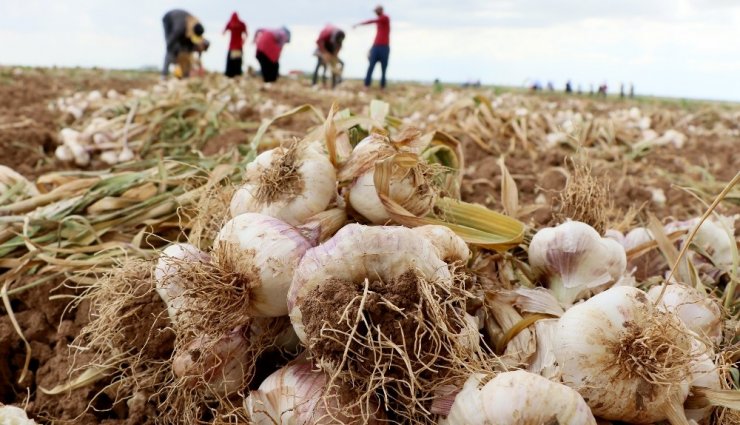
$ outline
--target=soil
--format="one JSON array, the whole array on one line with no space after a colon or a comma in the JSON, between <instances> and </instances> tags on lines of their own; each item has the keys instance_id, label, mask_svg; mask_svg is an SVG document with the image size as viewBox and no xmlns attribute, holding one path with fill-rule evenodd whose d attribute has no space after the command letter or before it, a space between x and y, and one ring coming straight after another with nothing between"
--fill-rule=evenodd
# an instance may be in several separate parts
<instances>
[{"instance_id":1,"label":"soil","mask_svg":"<svg viewBox=\"0 0 740 425\"><path fill-rule=\"evenodd\" d=\"M208 140L204 145L202 149L203 154L208 155L212 155L221 154L229 151L233 148L240 145L247 145L250 141L249 136L246 131L238 129L230 129Z\"/></svg>"},{"instance_id":2,"label":"soil","mask_svg":"<svg viewBox=\"0 0 740 425\"><path fill-rule=\"evenodd\" d=\"M124 93L130 89L147 87L157 80L154 74L135 72L93 70L68 70L0 67L0 146L0 151L4 152L0 160L0 164L8 166L29 178L33 178L45 172L70 168L71 166L55 160L54 151L57 145L57 134L62 125L64 118L59 112L50 110L49 104L60 97L67 96L79 91L100 90L104 93L111 89Z\"/></svg>"}]
</instances>

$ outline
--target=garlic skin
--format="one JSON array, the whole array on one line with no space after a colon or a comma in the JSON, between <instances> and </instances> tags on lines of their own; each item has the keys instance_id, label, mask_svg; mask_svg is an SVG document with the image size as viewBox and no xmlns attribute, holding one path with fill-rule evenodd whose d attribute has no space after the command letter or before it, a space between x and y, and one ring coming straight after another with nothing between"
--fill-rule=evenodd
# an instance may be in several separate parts
<instances>
[{"instance_id":1,"label":"garlic skin","mask_svg":"<svg viewBox=\"0 0 740 425\"><path fill-rule=\"evenodd\" d=\"M576 221L568 221L556 227L542 229L535 234L529 246L529 261L535 273L546 280L550 289L561 303L568 306L596 288L617 282L626 270L626 256L624 248L615 240L601 237L590 225Z\"/></svg>"},{"instance_id":2,"label":"garlic skin","mask_svg":"<svg viewBox=\"0 0 740 425\"><path fill-rule=\"evenodd\" d=\"M254 354L248 350L250 342L244 334L240 326L230 333L219 338L215 342L211 336L199 336L188 345L185 350L174 357L172 363L173 372L178 378L183 379L190 385L196 387L204 384L208 393L223 397L237 392L246 385L249 372L250 357Z\"/></svg>"},{"instance_id":3,"label":"garlic skin","mask_svg":"<svg viewBox=\"0 0 740 425\"><path fill-rule=\"evenodd\" d=\"M195 262L209 263L212 260L210 256L193 245L184 243L169 245L161 254L154 271L154 275L156 286L156 291L167 306L168 314L173 324L178 322L178 314L186 302L183 295L186 287L185 277L180 275L181 268L184 264Z\"/></svg>"},{"instance_id":4,"label":"garlic skin","mask_svg":"<svg viewBox=\"0 0 740 425\"><path fill-rule=\"evenodd\" d=\"M691 387L702 387L717 390L723 390L720 370L715 363L714 359L715 355L713 350L697 338L692 338L692 351L694 355L691 364ZM712 405L699 408L686 408L685 413L688 419L694 420L698 422L704 419L710 415L713 409Z\"/></svg>"},{"instance_id":5,"label":"garlic skin","mask_svg":"<svg viewBox=\"0 0 740 425\"><path fill-rule=\"evenodd\" d=\"M232 268L235 273L250 284L250 296L249 305L244 306L245 312L255 317L276 317L288 314L286 298L295 270L300 260L311 245L297 229L282 221L262 214L252 213L244 213L228 221L215 238L214 245L217 249L214 253L215 261L219 266Z\"/></svg>"},{"instance_id":6,"label":"garlic skin","mask_svg":"<svg viewBox=\"0 0 740 425\"><path fill-rule=\"evenodd\" d=\"M347 424L379 424L383 418L377 406L371 406L372 412L360 412L358 406L349 407L341 405L340 394L332 394L322 400L326 392L327 375L322 372L312 370L311 364L306 362L296 362L280 369L272 374L262 382L257 390L251 392L245 403L251 419L255 425L317 425L342 423ZM361 413L370 413L370 417L366 420L362 420Z\"/></svg>"},{"instance_id":7,"label":"garlic skin","mask_svg":"<svg viewBox=\"0 0 740 425\"><path fill-rule=\"evenodd\" d=\"M668 284L657 308L676 314L688 329L697 334L711 339L714 343L718 343L722 340L723 320L720 305L713 299L695 288L680 284ZM662 284L651 287L647 294L654 303L663 291Z\"/></svg>"},{"instance_id":8,"label":"garlic skin","mask_svg":"<svg viewBox=\"0 0 740 425\"><path fill-rule=\"evenodd\" d=\"M465 262L470 255L470 251L466 243L450 229L448 227L439 225L422 225L411 230L428 240L437 248L439 258L448 263L459 262Z\"/></svg>"},{"instance_id":9,"label":"garlic skin","mask_svg":"<svg viewBox=\"0 0 740 425\"><path fill-rule=\"evenodd\" d=\"M288 306L290 310L290 317L297 334L304 344L309 343L305 332L300 308L301 304L311 290L328 280L335 279L350 283L363 281L367 278L379 278L386 281L399 277L412 267L430 282L440 279L450 281L451 275L447 266L438 256L438 250L431 243L408 228L399 226L366 226L352 223L345 226L326 242L308 250L295 271L288 295Z\"/></svg>"},{"instance_id":10,"label":"garlic skin","mask_svg":"<svg viewBox=\"0 0 740 425\"><path fill-rule=\"evenodd\" d=\"M299 225L312 216L325 210L336 194L336 172L327 155L321 151L317 143L288 149L281 147L266 151L257 156L255 160L247 165L244 178L245 182L234 194L230 207L232 218L247 212L264 214L282 220L291 225Z\"/></svg>"},{"instance_id":11,"label":"garlic skin","mask_svg":"<svg viewBox=\"0 0 740 425\"><path fill-rule=\"evenodd\" d=\"M685 423L682 405L688 394L690 378L691 341L689 332L675 315L657 310L642 290L626 286L619 286L607 290L567 310L560 319L554 340L554 352L561 370L563 383L579 391L591 408L594 415L604 419L643 424L669 419L674 425Z\"/></svg>"},{"instance_id":12,"label":"garlic skin","mask_svg":"<svg viewBox=\"0 0 740 425\"><path fill-rule=\"evenodd\" d=\"M481 382L485 375L479 374L472 375L465 383L462 391L458 393L447 417L439 421L439 425L521 425L554 423L573 425L596 425L596 421L587 404L577 392L563 385L525 371L519 370L498 374L484 385Z\"/></svg>"},{"instance_id":13,"label":"garlic skin","mask_svg":"<svg viewBox=\"0 0 740 425\"><path fill-rule=\"evenodd\" d=\"M7 405L2 405L0 402L0 425L38 425L34 420L28 418L27 414L24 409L15 406Z\"/></svg>"}]
</instances>

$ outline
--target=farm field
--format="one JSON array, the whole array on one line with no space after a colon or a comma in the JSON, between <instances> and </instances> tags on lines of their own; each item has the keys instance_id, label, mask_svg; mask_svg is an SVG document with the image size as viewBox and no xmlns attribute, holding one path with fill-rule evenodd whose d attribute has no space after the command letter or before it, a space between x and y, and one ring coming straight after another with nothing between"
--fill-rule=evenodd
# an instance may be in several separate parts
<instances>
[{"instance_id":1,"label":"farm field","mask_svg":"<svg viewBox=\"0 0 740 425\"><path fill-rule=\"evenodd\" d=\"M437 87L408 83L365 91L359 81L345 81L335 90L312 88L307 80L284 78L274 84L210 74L201 79L160 81L155 74L143 72L0 67L0 198L0 403L22 407L38 423L127 424L156 423L473 423L473 406L496 394L494 384L522 386L507 404L544 415L523 423L616 423L737 424L740 346L738 335L738 221L740 214L740 104L609 98L486 88ZM534 409L528 403L549 398L565 404Z\"/></svg>"}]
</instances>

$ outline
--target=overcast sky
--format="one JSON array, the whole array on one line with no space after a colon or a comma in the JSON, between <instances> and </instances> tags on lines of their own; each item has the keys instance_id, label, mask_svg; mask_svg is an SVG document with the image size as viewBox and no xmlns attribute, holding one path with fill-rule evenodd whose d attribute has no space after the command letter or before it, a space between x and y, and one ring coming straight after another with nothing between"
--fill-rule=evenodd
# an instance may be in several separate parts
<instances>
[{"instance_id":1,"label":"overcast sky","mask_svg":"<svg viewBox=\"0 0 740 425\"><path fill-rule=\"evenodd\" d=\"M484 84L522 85L528 80L553 81L559 88L570 78L585 90L606 80L612 92L622 83L634 82L638 93L683 97L740 100L740 0L392 0L385 5L392 24L389 78L398 79L461 81L480 79ZM316 62L312 55L317 34L324 25L331 22L345 29L347 36L342 54L348 76L363 76L367 65L366 55L374 36L374 27L351 28L352 23L372 17L375 1L319 0L230 1L220 0L0 0L0 64L83 66L134 68L148 65L160 67L165 53L161 17L170 8L182 7L201 19L212 44L203 61L210 70L223 70L228 40L221 32L232 11L237 11L249 27L250 38L246 56L248 64L257 65L251 36L258 27L289 26L293 40L284 50L280 70L312 69Z\"/></svg>"}]
</instances>

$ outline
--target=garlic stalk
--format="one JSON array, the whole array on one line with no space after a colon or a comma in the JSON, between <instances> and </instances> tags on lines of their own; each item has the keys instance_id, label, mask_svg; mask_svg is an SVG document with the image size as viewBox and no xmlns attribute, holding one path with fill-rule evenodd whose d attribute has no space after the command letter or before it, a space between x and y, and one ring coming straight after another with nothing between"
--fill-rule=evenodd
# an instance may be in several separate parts
<instances>
[{"instance_id":1,"label":"garlic stalk","mask_svg":"<svg viewBox=\"0 0 740 425\"><path fill-rule=\"evenodd\" d=\"M560 319L555 337L554 352L561 369L563 383L579 391L591 408L595 415L605 419L644 424L656 422L667 419L674 425L687 424L682 405L688 394L690 380L691 352L691 334L675 315L657 310L643 291L633 287L619 286L605 291L567 310Z\"/></svg>"},{"instance_id":2,"label":"garlic stalk","mask_svg":"<svg viewBox=\"0 0 740 425\"><path fill-rule=\"evenodd\" d=\"M388 222L390 218L378 195L375 183L375 167L378 162L389 158L398 153L402 152L418 154L421 148L417 146L418 134L408 134L402 143L391 142L387 137L373 133L357 144L350 156L339 172L338 177L340 182L346 182L349 195L349 204L353 209L374 224L383 224ZM400 204L411 213L417 215L425 215L431 208L437 195L424 172L426 164L420 163L409 170L396 169L390 179L389 197Z\"/></svg>"},{"instance_id":3,"label":"garlic stalk","mask_svg":"<svg viewBox=\"0 0 740 425\"><path fill-rule=\"evenodd\" d=\"M603 238L589 225L576 221L568 221L556 227L542 229L535 234L529 246L529 261L534 272L543 279L559 301L565 305L569 305L592 292L618 281L625 271L626 265L626 255L621 245L613 239Z\"/></svg>"},{"instance_id":4,"label":"garlic stalk","mask_svg":"<svg viewBox=\"0 0 740 425\"><path fill-rule=\"evenodd\" d=\"M214 243L214 260L218 267L233 275L233 285L237 289L224 288L229 292L238 291L239 295L245 302L241 307L244 313L256 317L274 317L286 315L288 311L286 297L293 277L293 273L303 255L312 246L297 229L280 220L262 214L246 213L237 216L226 223L216 237Z\"/></svg>"},{"instance_id":5,"label":"garlic stalk","mask_svg":"<svg viewBox=\"0 0 740 425\"><path fill-rule=\"evenodd\" d=\"M317 143L310 144L297 144L290 148L276 148L262 153L253 161L247 165L244 177L245 182L234 194L230 207L232 218L247 212L264 214L284 221L292 225L302 224L305 220L324 210L336 196L336 172L328 157Z\"/></svg>"},{"instance_id":6,"label":"garlic stalk","mask_svg":"<svg viewBox=\"0 0 740 425\"><path fill-rule=\"evenodd\" d=\"M517 425L540 424L596 425L596 421L584 399L575 391L565 386L529 372L519 370L499 374L484 384L485 374L474 374L466 381L462 390L457 395L446 418L439 421L439 425Z\"/></svg>"},{"instance_id":7,"label":"garlic stalk","mask_svg":"<svg viewBox=\"0 0 740 425\"><path fill-rule=\"evenodd\" d=\"M384 417L376 404L371 407L369 412L361 410L366 406L356 404L346 405L353 400L334 386L326 388L328 378L325 373L313 370L310 363L300 361L281 368L272 374L262 382L257 390L251 392L245 403L251 419L255 425L312 425L341 423L346 424L379 424Z\"/></svg>"},{"instance_id":8,"label":"garlic stalk","mask_svg":"<svg viewBox=\"0 0 740 425\"><path fill-rule=\"evenodd\" d=\"M178 315L186 303L185 290L190 284L186 281L188 278L186 273L182 273L189 264L197 262L204 263L208 263L212 260L209 255L190 244L183 244L173 244L163 250L155 268L154 274L157 292L167 306L169 316L173 324L178 323L179 320ZM190 311L193 307L186 309Z\"/></svg>"},{"instance_id":9,"label":"garlic stalk","mask_svg":"<svg viewBox=\"0 0 740 425\"><path fill-rule=\"evenodd\" d=\"M711 339L714 343L718 343L722 340L723 322L722 313L719 303L695 288L680 284L668 284L663 291L663 285L654 286L646 293L652 301L656 301L662 292L663 294L657 307L662 310L676 314L688 329L699 335Z\"/></svg>"}]
</instances>

